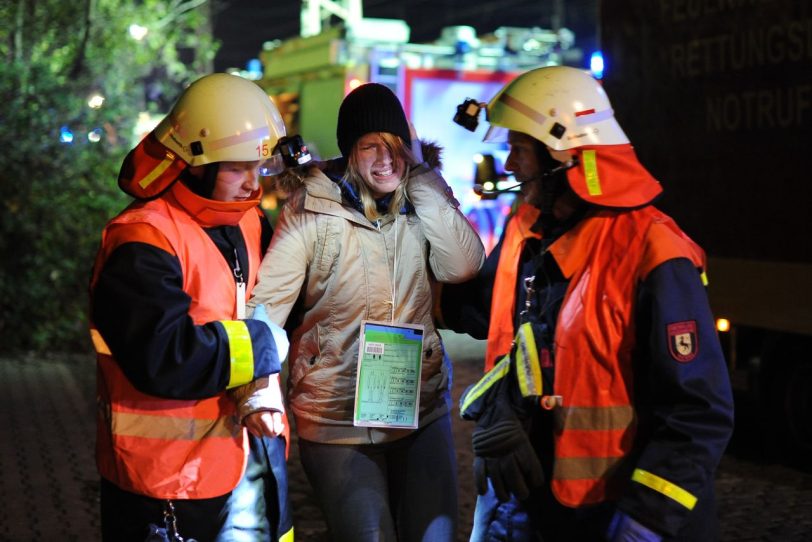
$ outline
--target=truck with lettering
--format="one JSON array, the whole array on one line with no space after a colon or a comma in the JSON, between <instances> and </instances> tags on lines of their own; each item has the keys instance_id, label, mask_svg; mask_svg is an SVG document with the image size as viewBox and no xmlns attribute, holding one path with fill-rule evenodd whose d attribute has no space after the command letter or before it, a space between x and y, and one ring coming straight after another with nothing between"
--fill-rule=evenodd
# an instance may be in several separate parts
<instances>
[{"instance_id":1,"label":"truck with lettering","mask_svg":"<svg viewBox=\"0 0 812 542\"><path fill-rule=\"evenodd\" d=\"M739 412L754 411L760 423L755 428L770 455L807 464L812 447L812 245L810 219L812 204L812 3L807 0L601 0L600 40L605 62L605 85L618 117L642 161L665 186L659 206L676 219L683 229L705 248L708 256L709 295L714 313L726 324L720 332L727 354Z\"/></svg>"}]
</instances>

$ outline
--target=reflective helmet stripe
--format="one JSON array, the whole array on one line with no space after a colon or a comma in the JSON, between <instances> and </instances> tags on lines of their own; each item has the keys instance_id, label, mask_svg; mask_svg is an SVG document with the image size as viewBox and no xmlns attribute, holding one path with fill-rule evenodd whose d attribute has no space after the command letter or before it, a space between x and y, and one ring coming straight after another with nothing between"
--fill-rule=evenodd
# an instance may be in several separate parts
<instances>
[{"instance_id":1,"label":"reflective helmet stripe","mask_svg":"<svg viewBox=\"0 0 812 542\"><path fill-rule=\"evenodd\" d=\"M173 153L167 151L163 160L151 171L145 177L138 181L138 185L143 189L145 189L163 174L174 162L176 157Z\"/></svg>"},{"instance_id":2,"label":"reflective helmet stripe","mask_svg":"<svg viewBox=\"0 0 812 542\"><path fill-rule=\"evenodd\" d=\"M576 125L585 125L610 119L614 117L614 112L612 108L608 108L600 111L590 110L583 112L575 112L575 121Z\"/></svg>"},{"instance_id":3,"label":"reflective helmet stripe","mask_svg":"<svg viewBox=\"0 0 812 542\"><path fill-rule=\"evenodd\" d=\"M547 117L526 104L520 101L514 97L504 93L500 97L500 101L523 115L540 124L543 124L547 119Z\"/></svg>"},{"instance_id":4,"label":"reflective helmet stripe","mask_svg":"<svg viewBox=\"0 0 812 542\"><path fill-rule=\"evenodd\" d=\"M263 126L256 129L231 135L209 142L205 145L207 150L218 150L249 141L266 139L270 139L270 131L267 126ZM261 159L261 152L258 151L257 160Z\"/></svg>"},{"instance_id":5,"label":"reflective helmet stripe","mask_svg":"<svg viewBox=\"0 0 812 542\"><path fill-rule=\"evenodd\" d=\"M97 329L91 327L90 332L91 339L95 349L98 354L112 356L111 352L108 346L103 338Z\"/></svg>"},{"instance_id":6,"label":"reflective helmet stripe","mask_svg":"<svg viewBox=\"0 0 812 542\"><path fill-rule=\"evenodd\" d=\"M597 167L596 154L595 150L588 149L590 150L584 150L582 154L582 159L584 170L584 175L587 189L590 196L598 196L603 194Z\"/></svg>"}]
</instances>

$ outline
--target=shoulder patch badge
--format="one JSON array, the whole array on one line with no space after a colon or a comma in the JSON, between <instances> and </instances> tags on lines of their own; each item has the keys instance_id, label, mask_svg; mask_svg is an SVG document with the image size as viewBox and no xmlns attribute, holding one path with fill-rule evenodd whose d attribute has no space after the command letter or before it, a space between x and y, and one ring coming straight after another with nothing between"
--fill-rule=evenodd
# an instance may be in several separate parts
<instances>
[{"instance_id":1,"label":"shoulder patch badge","mask_svg":"<svg viewBox=\"0 0 812 542\"><path fill-rule=\"evenodd\" d=\"M692 361L697 355L699 346L698 342L696 321L691 320L667 324L667 330L669 351L672 357L678 362L685 363Z\"/></svg>"}]
</instances>

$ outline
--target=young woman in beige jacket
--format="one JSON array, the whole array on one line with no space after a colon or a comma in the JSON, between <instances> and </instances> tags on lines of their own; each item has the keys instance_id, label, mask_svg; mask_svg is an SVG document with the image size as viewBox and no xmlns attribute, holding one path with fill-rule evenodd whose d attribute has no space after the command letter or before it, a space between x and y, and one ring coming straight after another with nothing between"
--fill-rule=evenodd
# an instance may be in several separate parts
<instances>
[{"instance_id":1,"label":"young woman in beige jacket","mask_svg":"<svg viewBox=\"0 0 812 542\"><path fill-rule=\"evenodd\" d=\"M422 152L396 96L383 85L369 83L357 88L344 99L339 112L337 135L342 158L310 167L300 187L292 193L282 212L250 304L263 304L271 320L292 330L287 401L295 421L302 463L326 518L332 541L455 541L457 516L456 463L450 425L451 366L432 317L438 283L458 283L474 277L485 259L481 240L460 211L448 185L437 170L422 162ZM416 339L419 379L400 376L410 371L396 339L405 330L406 339ZM360 364L368 371L359 377L359 346L366 345ZM366 320L375 322L364 335L361 324ZM249 417L261 428L257 413Z\"/></svg>"}]
</instances>

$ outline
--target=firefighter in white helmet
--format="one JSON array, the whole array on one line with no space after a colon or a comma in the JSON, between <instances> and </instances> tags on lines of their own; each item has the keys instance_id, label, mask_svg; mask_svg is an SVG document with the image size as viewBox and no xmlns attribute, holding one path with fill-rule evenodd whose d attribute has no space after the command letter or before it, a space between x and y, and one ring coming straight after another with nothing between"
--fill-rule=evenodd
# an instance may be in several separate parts
<instances>
[{"instance_id":1,"label":"firefighter in white helmet","mask_svg":"<svg viewBox=\"0 0 812 542\"><path fill-rule=\"evenodd\" d=\"M518 76L486 105L468 101L458 109L458 120L471 122L480 107L486 108L490 128L485 140L506 139L511 149L505 165L522 185L523 200L477 279L464 285L444 287L442 315L447 326L487 340L486 376L462 395L461 415L476 422L472 437L478 498L471 540L609 540L614 541L713 540L717 537L713 485L714 473L733 429L733 407L729 379L705 292L704 252L667 216L652 205L662 188L637 159L601 85L587 73L574 67L539 68Z\"/></svg>"},{"instance_id":2,"label":"firefighter in white helmet","mask_svg":"<svg viewBox=\"0 0 812 542\"><path fill-rule=\"evenodd\" d=\"M256 84L236 76L214 73L192 83L159 125L126 156L120 172L119 186L136 200L105 226L91 281L91 333L98 360L98 418L97 463L101 478L102 539L119 542L182 537L200 540L276 540L292 536L285 467L285 440L251 436L252 447L249 455L249 435L240 421L250 411L239 411L233 393L243 385L260 379L276 398L275 406L251 417L258 436L269 425L276 436L287 434L277 376L287 351L287 335L269 320L261 306L248 318L245 308L272 231L258 205L261 194L259 175L280 170L285 160L276 150L286 130L274 103Z\"/></svg>"}]
</instances>

